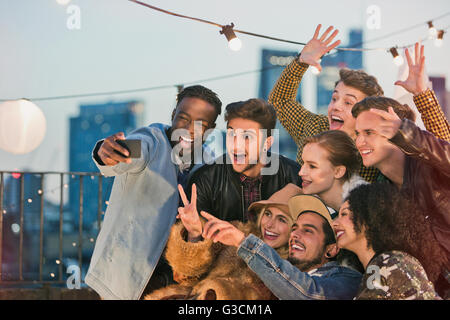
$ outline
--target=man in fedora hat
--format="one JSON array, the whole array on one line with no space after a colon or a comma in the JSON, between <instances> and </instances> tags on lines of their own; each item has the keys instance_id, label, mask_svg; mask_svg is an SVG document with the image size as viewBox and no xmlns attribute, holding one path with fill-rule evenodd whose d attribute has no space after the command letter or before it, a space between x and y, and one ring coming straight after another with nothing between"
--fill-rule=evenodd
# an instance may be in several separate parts
<instances>
[{"instance_id":1,"label":"man in fedora hat","mask_svg":"<svg viewBox=\"0 0 450 320\"><path fill-rule=\"evenodd\" d=\"M325 204L318 197L311 195L298 195L291 198L288 203L290 214L296 217L289 239L289 254L287 260L282 259L277 253L260 239L251 234L246 237L243 233L228 223L220 220L204 212L200 213L208 220L203 229L203 237L214 241L237 247L237 253L258 276L271 291L276 296L280 299L320 300L329 299L352 299L355 295L361 282L361 274L355 270L341 265L334 260L339 251L332 227L332 221L330 213Z\"/></svg>"}]
</instances>

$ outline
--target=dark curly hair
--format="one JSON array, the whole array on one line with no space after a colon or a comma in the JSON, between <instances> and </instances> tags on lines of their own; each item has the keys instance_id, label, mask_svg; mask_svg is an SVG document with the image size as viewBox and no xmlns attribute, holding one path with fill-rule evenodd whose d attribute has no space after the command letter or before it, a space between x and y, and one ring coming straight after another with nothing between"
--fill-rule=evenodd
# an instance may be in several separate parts
<instances>
[{"instance_id":1,"label":"dark curly hair","mask_svg":"<svg viewBox=\"0 0 450 320\"><path fill-rule=\"evenodd\" d=\"M413 256L420 261L431 281L436 282L442 269L447 263L446 255L434 236L429 223L423 213L419 211L403 192L399 191L396 186L386 183L375 183L360 186L352 190L346 200L348 200L355 232L360 233L364 229L368 245L378 254L388 251L396 250L405 252Z\"/></svg>"},{"instance_id":2,"label":"dark curly hair","mask_svg":"<svg viewBox=\"0 0 450 320\"><path fill-rule=\"evenodd\" d=\"M218 97L216 93L209 89L203 86L199 85L192 85L194 86L185 87L182 91L178 93L177 98L177 105L186 97L192 97L201 99L211 104L215 108L216 112L216 117L221 114L222 110L221 111L222 103Z\"/></svg>"}]
</instances>

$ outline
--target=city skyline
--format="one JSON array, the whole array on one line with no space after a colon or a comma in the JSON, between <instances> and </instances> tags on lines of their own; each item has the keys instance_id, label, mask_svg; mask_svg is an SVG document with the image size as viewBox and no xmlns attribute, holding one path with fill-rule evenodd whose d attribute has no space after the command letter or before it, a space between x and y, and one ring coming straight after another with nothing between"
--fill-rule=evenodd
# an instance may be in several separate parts
<instances>
[{"instance_id":1,"label":"city skyline","mask_svg":"<svg viewBox=\"0 0 450 320\"><path fill-rule=\"evenodd\" d=\"M228 49L225 38L216 29L194 22L174 18L122 0L88 2L80 0L72 0L69 5L79 7L81 20L80 29L69 29L67 23L74 14L54 1L22 1L0 3L0 38L3 48L0 53L0 98L39 97L114 91L147 87L168 86L161 89L136 93L36 102L47 118L47 133L41 145L29 154L16 156L0 150L0 169L5 170L68 171L69 158L67 147L69 140L68 119L76 114L79 105L138 100L144 101L146 108L143 123L161 122L168 123L175 103L177 85L225 75L244 73L239 76L201 83L217 92L225 105L234 101L247 99L258 95L259 72L252 72L260 69L260 53L263 48L299 52L302 47L243 35L239 35L243 43L242 51L234 52ZM302 1L279 1L276 6L268 1L229 2L225 3L202 1L188 4L182 1L165 2L160 0L147 2L172 11L226 23L234 22L237 28L304 42L310 39L317 24L333 25L340 30L339 39L348 44L348 31L353 28L361 28L367 41L442 15L450 10L448 1L434 1L432 5L416 1L400 1L393 3L378 1L343 1L338 4L330 1L319 4ZM398 70L388 52L377 50L363 53L364 69L377 76L387 95L393 97ZM449 41L444 37L443 47L437 49L431 40L424 43L428 75L450 77L450 63L446 57L449 51ZM426 36L427 28L425 24L409 31L368 43L366 47L373 48L410 44ZM371 29L366 25L370 16L366 9L374 5L380 8L380 29ZM310 93L303 97L305 106L315 108L318 100ZM447 27L450 22L450 16L435 21L435 27ZM217 126L220 130L225 128L222 114ZM308 70L306 77L315 80Z\"/></svg>"}]
</instances>

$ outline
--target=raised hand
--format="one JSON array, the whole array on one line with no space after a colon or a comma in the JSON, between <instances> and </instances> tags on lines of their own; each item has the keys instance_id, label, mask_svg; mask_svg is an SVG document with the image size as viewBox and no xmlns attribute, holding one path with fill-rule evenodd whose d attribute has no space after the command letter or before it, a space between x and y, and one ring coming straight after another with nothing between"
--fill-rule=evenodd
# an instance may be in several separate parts
<instances>
[{"instance_id":1,"label":"raised hand","mask_svg":"<svg viewBox=\"0 0 450 320\"><path fill-rule=\"evenodd\" d=\"M381 135L389 139L395 136L399 129L401 124L401 121L397 114L394 111L392 107L389 107L387 112L383 110L375 109L370 109L370 113L371 112L380 116L382 120L374 129Z\"/></svg>"},{"instance_id":2,"label":"raised hand","mask_svg":"<svg viewBox=\"0 0 450 320\"><path fill-rule=\"evenodd\" d=\"M125 140L124 132L120 132L106 138L105 138L97 153L99 157L105 165L109 166L113 166L121 162L126 163L130 163L133 161L129 158L129 154L128 150L117 143L116 140ZM122 155L118 154L121 153Z\"/></svg>"},{"instance_id":3,"label":"raised hand","mask_svg":"<svg viewBox=\"0 0 450 320\"><path fill-rule=\"evenodd\" d=\"M197 209L196 205L197 201L197 193L196 186L194 183L192 186L192 191L191 202L189 202L184 191L182 186L178 184L178 188L184 207L178 207L178 213L177 218L180 218L184 226L188 232L188 241L198 241L202 234L202 225Z\"/></svg>"},{"instance_id":4,"label":"raised hand","mask_svg":"<svg viewBox=\"0 0 450 320\"><path fill-rule=\"evenodd\" d=\"M208 239L212 239L213 243L220 242L226 245L238 247L245 237L245 234L230 223L226 221L221 220L208 213L204 211L201 211L201 215L209 221L204 225L204 229L202 234L203 238Z\"/></svg>"},{"instance_id":5,"label":"raised hand","mask_svg":"<svg viewBox=\"0 0 450 320\"><path fill-rule=\"evenodd\" d=\"M319 35L321 24L319 24L316 28L313 38L305 45L299 57L299 62L307 64L316 67L320 72L322 68L319 61L323 55L333 49L340 44L340 40L335 41L333 44L329 45L339 32L337 29L327 38L329 34L333 29L332 25L324 32L319 39Z\"/></svg>"},{"instance_id":6,"label":"raised hand","mask_svg":"<svg viewBox=\"0 0 450 320\"><path fill-rule=\"evenodd\" d=\"M408 65L409 71L408 78L404 81L396 81L394 85L398 85L402 87L406 90L414 95L417 95L423 92L427 89L425 82L425 78L424 69L425 65L424 48L423 44L420 47L420 54L419 51L419 43L415 43L415 53L414 62L412 59L407 48L405 48L405 54Z\"/></svg>"}]
</instances>

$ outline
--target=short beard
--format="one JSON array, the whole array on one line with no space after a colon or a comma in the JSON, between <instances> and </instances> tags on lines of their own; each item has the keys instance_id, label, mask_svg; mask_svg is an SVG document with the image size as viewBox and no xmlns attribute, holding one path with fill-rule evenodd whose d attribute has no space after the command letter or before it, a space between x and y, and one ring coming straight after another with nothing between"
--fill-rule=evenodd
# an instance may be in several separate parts
<instances>
[{"instance_id":1,"label":"short beard","mask_svg":"<svg viewBox=\"0 0 450 320\"><path fill-rule=\"evenodd\" d=\"M303 272L307 272L318 266L322 264L323 260L323 256L325 252L325 247L318 255L311 260L303 260L295 258L296 257L289 256L287 260L301 271Z\"/></svg>"}]
</instances>

